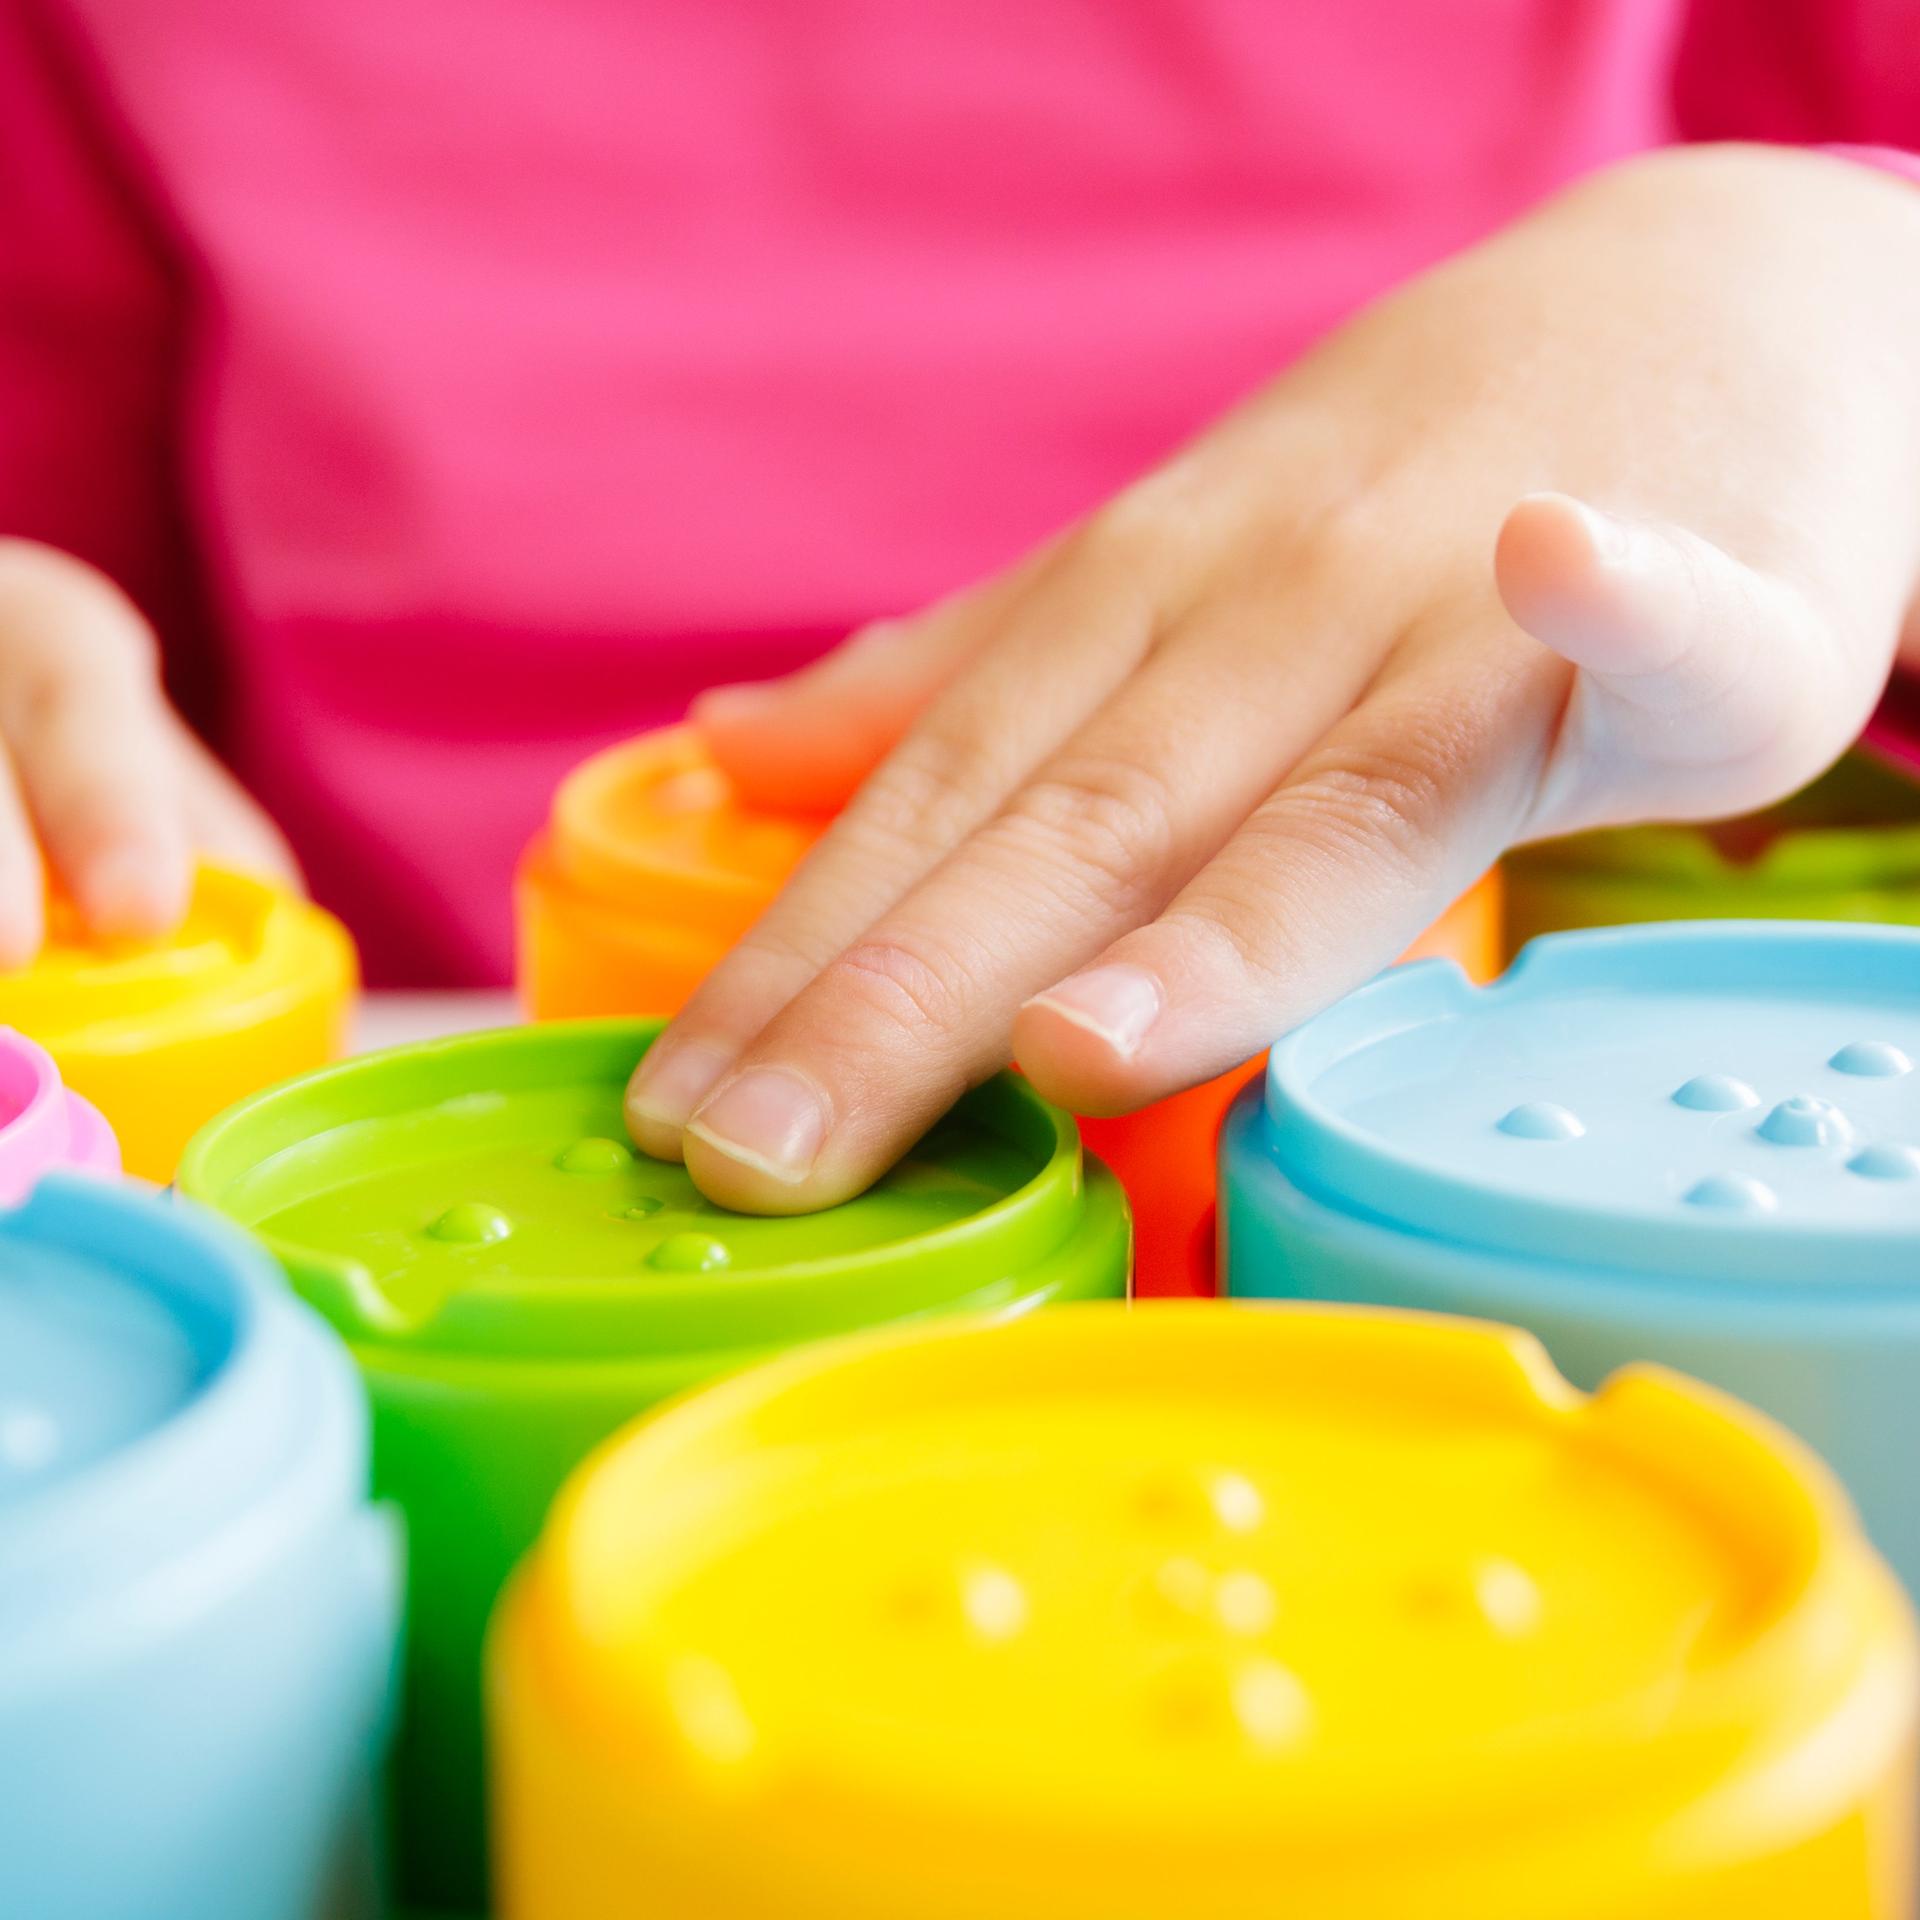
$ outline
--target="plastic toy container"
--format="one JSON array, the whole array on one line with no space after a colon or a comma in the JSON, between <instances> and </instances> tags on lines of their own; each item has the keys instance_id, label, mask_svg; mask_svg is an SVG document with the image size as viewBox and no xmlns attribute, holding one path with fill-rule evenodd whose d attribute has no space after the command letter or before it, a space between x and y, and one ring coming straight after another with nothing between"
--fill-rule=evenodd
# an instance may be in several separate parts
<instances>
[{"instance_id":1,"label":"plastic toy container","mask_svg":"<svg viewBox=\"0 0 1920 1920\"><path fill-rule=\"evenodd\" d=\"M820 815L786 814L743 806L690 728L645 735L589 759L561 784L546 828L524 858L517 883L518 967L522 999L534 1018L621 1013L669 1017L758 917L828 823ZM1133 1115L1081 1123L1086 1142L1119 1176L1132 1201L1136 1235L1136 1291L1155 1296L1214 1292L1212 1216L1216 1135L1233 1095L1258 1068L1256 1063ZM1491 874L1443 916L1414 952L1454 957L1478 978L1497 972L1503 948L1499 879Z\"/></svg>"},{"instance_id":2,"label":"plastic toy container","mask_svg":"<svg viewBox=\"0 0 1920 1920\"><path fill-rule=\"evenodd\" d=\"M698 1196L682 1168L638 1158L623 1144L622 1089L658 1023L596 1022L519 1028L350 1061L253 1099L211 1124L184 1157L180 1186L258 1231L300 1291L346 1336L373 1392L375 1487L407 1514L411 1573L407 1704L400 1735L397 1845L403 1893L423 1905L473 1910L483 1894L479 1663L485 1620L501 1582L534 1537L554 1490L587 1450L639 1410L772 1351L827 1333L960 1308L1009 1315L1051 1301L1123 1292L1129 1227L1118 1183L1082 1154L1072 1122L1007 1076L979 1088L873 1191L829 1213L782 1221L725 1214Z\"/></svg>"},{"instance_id":3,"label":"plastic toy container","mask_svg":"<svg viewBox=\"0 0 1920 1920\"><path fill-rule=\"evenodd\" d=\"M1264 1058L1128 1116L1080 1120L1084 1143L1120 1174L1134 1208L1136 1241L1134 1293L1141 1298L1211 1297L1217 1290L1215 1213L1217 1141L1224 1118L1238 1092L1263 1070ZM1498 870L1489 872L1414 945L1407 958L1452 958L1474 979L1489 979L1498 972L1501 960L1502 884Z\"/></svg>"},{"instance_id":4,"label":"plastic toy container","mask_svg":"<svg viewBox=\"0 0 1920 1920\"><path fill-rule=\"evenodd\" d=\"M1708 918L1827 920L1920 924L1920 772L1855 753L1799 795L1763 813L1713 825L1654 825L1597 832L1516 850L1506 859L1509 952L1542 933L1586 926Z\"/></svg>"},{"instance_id":5,"label":"plastic toy container","mask_svg":"<svg viewBox=\"0 0 1920 1920\"><path fill-rule=\"evenodd\" d=\"M93 1105L64 1087L56 1063L40 1046L11 1029L0 1028L0 1206L19 1202L47 1170L64 1167L76 1172L112 1175L120 1170L119 1150L111 1130Z\"/></svg>"},{"instance_id":6,"label":"plastic toy container","mask_svg":"<svg viewBox=\"0 0 1920 1920\"><path fill-rule=\"evenodd\" d=\"M1895 1569L1920 1588L1920 1509L1909 1474L1920 1430L1920 930L1780 923L1699 923L1550 936L1531 945L1501 983L1477 991L1444 965L1386 974L1276 1045L1265 1085L1237 1101L1222 1139L1223 1274L1230 1293L1384 1302L1500 1319L1533 1329L1575 1381L1590 1383L1627 1360L1656 1359L1726 1387L1792 1426L1838 1469Z\"/></svg>"},{"instance_id":7,"label":"plastic toy container","mask_svg":"<svg viewBox=\"0 0 1920 1920\"><path fill-rule=\"evenodd\" d=\"M1907 1608L1823 1467L1735 1403L1649 1369L1583 1399L1525 1336L1475 1324L1332 1309L1250 1309L1193 1303L1040 1316L1013 1326L870 1337L792 1356L681 1405L612 1442L573 1479L497 1617L489 1664L502 1920L609 1920L636 1910L777 1920L1281 1920L1578 1920L1904 1916L1911 1893L1915 1646Z\"/></svg>"},{"instance_id":8,"label":"plastic toy container","mask_svg":"<svg viewBox=\"0 0 1920 1920\"><path fill-rule=\"evenodd\" d=\"M29 1920L355 1920L377 1914L375 1808L398 1625L399 1539L389 1517L368 1506L365 1396L341 1347L286 1291L261 1252L223 1223L135 1188L50 1174L21 1208L0 1213L0 1913Z\"/></svg>"},{"instance_id":9,"label":"plastic toy container","mask_svg":"<svg viewBox=\"0 0 1920 1920\"><path fill-rule=\"evenodd\" d=\"M331 1059L340 1049L356 976L352 944L338 921L304 901L248 877L203 868L184 927L168 940L154 943L100 943L80 938L70 910L53 903L48 944L32 966L0 975L0 1022L30 1035L54 1057L68 1086L103 1112L117 1135L128 1171L160 1183L171 1179L183 1144L201 1123L242 1095Z\"/></svg>"}]
</instances>

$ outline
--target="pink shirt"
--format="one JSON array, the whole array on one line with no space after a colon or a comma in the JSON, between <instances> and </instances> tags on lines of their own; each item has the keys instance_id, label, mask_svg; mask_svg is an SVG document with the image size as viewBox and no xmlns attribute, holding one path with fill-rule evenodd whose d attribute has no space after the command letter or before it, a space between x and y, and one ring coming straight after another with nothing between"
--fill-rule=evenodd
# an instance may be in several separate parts
<instances>
[{"instance_id":1,"label":"pink shirt","mask_svg":"<svg viewBox=\"0 0 1920 1920\"><path fill-rule=\"evenodd\" d=\"M1913 142L1920 133L1920 25L1913 0L1292 0L129 0L13 0L0 11L0 527L63 544L113 571L162 624L182 698L294 837L319 895L353 921L376 980L497 979L508 962L507 874L560 772L601 741L676 716L699 685L795 664L871 614L907 608L1002 563L1160 456L1372 293L1485 233L1580 171L1681 136Z\"/></svg>"}]
</instances>

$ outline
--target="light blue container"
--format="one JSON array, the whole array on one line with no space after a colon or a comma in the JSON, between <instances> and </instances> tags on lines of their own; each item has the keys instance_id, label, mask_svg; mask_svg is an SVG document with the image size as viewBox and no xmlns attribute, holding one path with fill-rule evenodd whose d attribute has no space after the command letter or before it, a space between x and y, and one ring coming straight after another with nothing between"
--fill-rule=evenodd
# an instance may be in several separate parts
<instances>
[{"instance_id":1,"label":"light blue container","mask_svg":"<svg viewBox=\"0 0 1920 1920\"><path fill-rule=\"evenodd\" d=\"M1425 962L1381 976L1275 1046L1266 1078L1237 1101L1221 1140L1221 1271L1230 1294L1372 1302L1481 1317L1533 1329L1576 1383L1591 1387L1623 1362L1652 1358L1724 1387L1792 1425L1841 1471L1887 1557L1920 1590L1920 1070L1920 929L1716 921L1544 936L1493 986L1476 990L1449 963Z\"/></svg>"},{"instance_id":2,"label":"light blue container","mask_svg":"<svg viewBox=\"0 0 1920 1920\"><path fill-rule=\"evenodd\" d=\"M0 1220L0 1914L14 1920L336 1920L376 1912L374 1817L398 1614L398 1542L387 1516L366 1504L366 1412L355 1372L330 1334L285 1291L262 1254L224 1224L158 1195L55 1174Z\"/></svg>"}]
</instances>

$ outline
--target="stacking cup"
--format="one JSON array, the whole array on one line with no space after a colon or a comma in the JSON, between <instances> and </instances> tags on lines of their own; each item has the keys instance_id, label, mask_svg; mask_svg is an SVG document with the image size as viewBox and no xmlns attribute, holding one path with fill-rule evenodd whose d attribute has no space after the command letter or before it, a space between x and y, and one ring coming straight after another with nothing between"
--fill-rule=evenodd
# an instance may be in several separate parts
<instances>
[{"instance_id":1,"label":"stacking cup","mask_svg":"<svg viewBox=\"0 0 1920 1920\"><path fill-rule=\"evenodd\" d=\"M1590 833L1517 850L1506 860L1509 952L1545 932L1593 926L1692 919L1835 920L1920 925L1920 768L1856 753L1783 805L1741 819L1706 825L1648 825Z\"/></svg>"},{"instance_id":2,"label":"stacking cup","mask_svg":"<svg viewBox=\"0 0 1920 1920\"><path fill-rule=\"evenodd\" d=\"M398 1531L367 1502L366 1399L343 1348L286 1289L261 1252L224 1223L133 1187L49 1173L21 1207L0 1213L0 1914L42 1920L366 1920L378 1915L376 1808L400 1609Z\"/></svg>"},{"instance_id":3,"label":"stacking cup","mask_svg":"<svg viewBox=\"0 0 1920 1920\"><path fill-rule=\"evenodd\" d=\"M1342 1310L1189 1303L1044 1315L1007 1327L910 1331L835 1343L778 1361L628 1430L574 1476L496 1618L489 1669L501 1920L611 1920L636 1912L781 1920L1321 1920L1702 1920L1904 1920L1911 1894L1915 1647L1908 1609L1825 1470L1794 1441L1728 1400L1653 1369L1620 1376L1589 1401L1522 1335L1470 1323Z\"/></svg>"},{"instance_id":4,"label":"stacking cup","mask_svg":"<svg viewBox=\"0 0 1920 1920\"><path fill-rule=\"evenodd\" d=\"M1793 1428L1839 1471L1892 1565L1920 1592L1920 1507L1909 1473L1920 1437L1920 929L1715 921L1542 937L1494 987L1476 990L1446 965L1410 966L1354 994L1275 1045L1266 1081L1237 1101L1222 1140L1223 1274L1230 1293L1386 1303L1499 1319L1534 1330L1573 1379L1587 1385L1629 1360L1659 1360L1735 1392Z\"/></svg>"},{"instance_id":5,"label":"stacking cup","mask_svg":"<svg viewBox=\"0 0 1920 1920\"><path fill-rule=\"evenodd\" d=\"M356 975L353 947L343 928L320 909L255 879L214 869L200 870L185 923L174 935L156 942L100 941L84 935L69 907L52 903L48 944L29 967L0 974L0 1024L19 1028L52 1054L68 1087L102 1111L118 1138L128 1171L161 1183L172 1177L183 1144L203 1121L248 1092L325 1062L340 1051Z\"/></svg>"},{"instance_id":6,"label":"stacking cup","mask_svg":"<svg viewBox=\"0 0 1920 1920\"><path fill-rule=\"evenodd\" d=\"M403 1892L418 1904L473 1912L484 1894L479 1663L485 1620L502 1580L534 1537L555 1488L589 1448L639 1410L763 1355L824 1334L962 1309L1009 1316L1049 1302L1124 1292L1129 1226L1118 1183L1082 1154L1072 1120L1005 1075L975 1091L870 1193L829 1212L787 1220L727 1215L700 1197L681 1167L637 1157L624 1143L621 1094L657 1023L553 1023L397 1050L328 1069L245 1102L203 1131L182 1162L181 1187L258 1231L300 1293L344 1334L372 1389L375 1487L407 1515L411 1574L406 1708L398 1749L398 1848Z\"/></svg>"}]
</instances>

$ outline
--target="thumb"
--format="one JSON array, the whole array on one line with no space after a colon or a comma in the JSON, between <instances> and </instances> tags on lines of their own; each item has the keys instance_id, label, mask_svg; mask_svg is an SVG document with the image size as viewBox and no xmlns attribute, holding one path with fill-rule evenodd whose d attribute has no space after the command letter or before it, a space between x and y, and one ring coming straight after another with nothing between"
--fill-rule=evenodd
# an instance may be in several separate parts
<instances>
[{"instance_id":1,"label":"thumb","mask_svg":"<svg viewBox=\"0 0 1920 1920\"><path fill-rule=\"evenodd\" d=\"M1508 611L1520 626L1579 670L1542 797L1537 830L1559 832L1623 817L1724 815L1767 804L1807 781L1842 750L1864 719L1875 691L1851 668L1826 616L1789 580L1748 566L1697 533L1670 524L1626 521L1563 495L1540 493L1516 504L1501 529L1495 555L1496 583Z\"/></svg>"}]
</instances>

